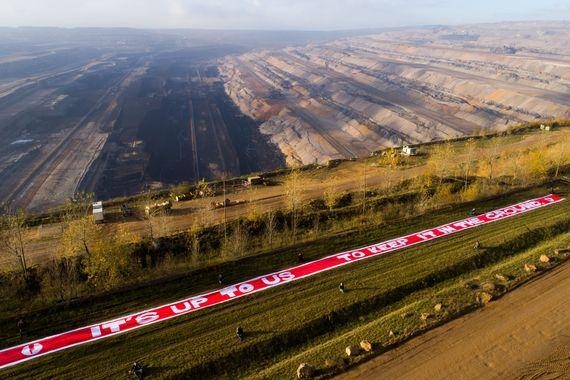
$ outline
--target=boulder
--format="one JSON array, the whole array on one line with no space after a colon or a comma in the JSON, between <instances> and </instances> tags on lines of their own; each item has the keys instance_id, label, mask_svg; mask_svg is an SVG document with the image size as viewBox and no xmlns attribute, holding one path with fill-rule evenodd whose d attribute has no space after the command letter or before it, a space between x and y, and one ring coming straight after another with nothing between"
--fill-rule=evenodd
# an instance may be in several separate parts
<instances>
[{"instance_id":1,"label":"boulder","mask_svg":"<svg viewBox=\"0 0 570 380\"><path fill-rule=\"evenodd\" d=\"M481 284L481 289L485 292L492 293L496 290L496 286L492 281L488 281Z\"/></svg>"},{"instance_id":2,"label":"boulder","mask_svg":"<svg viewBox=\"0 0 570 380\"><path fill-rule=\"evenodd\" d=\"M420 317L420 319L423 321L427 321L430 317L431 319L431 314L427 313L422 313Z\"/></svg>"},{"instance_id":3,"label":"boulder","mask_svg":"<svg viewBox=\"0 0 570 380\"><path fill-rule=\"evenodd\" d=\"M309 364L307 363L301 363L298 368L297 371L297 375L298 379L309 379L313 377L315 373L315 368Z\"/></svg>"},{"instance_id":4,"label":"boulder","mask_svg":"<svg viewBox=\"0 0 570 380\"><path fill-rule=\"evenodd\" d=\"M499 274L495 274L495 278L500 281L504 282L508 282L507 276L506 278L504 275Z\"/></svg>"},{"instance_id":5,"label":"boulder","mask_svg":"<svg viewBox=\"0 0 570 380\"><path fill-rule=\"evenodd\" d=\"M541 263L548 263L550 262L550 258L546 255L542 254L544 255L541 255L539 260L540 260Z\"/></svg>"},{"instance_id":6,"label":"boulder","mask_svg":"<svg viewBox=\"0 0 570 380\"><path fill-rule=\"evenodd\" d=\"M434 308L435 312L440 312L442 310L443 306L441 303L439 303L435 305Z\"/></svg>"},{"instance_id":7,"label":"boulder","mask_svg":"<svg viewBox=\"0 0 570 380\"><path fill-rule=\"evenodd\" d=\"M360 354L360 347L356 346L347 346L345 350L346 353L348 357L356 356Z\"/></svg>"},{"instance_id":8,"label":"boulder","mask_svg":"<svg viewBox=\"0 0 570 380\"><path fill-rule=\"evenodd\" d=\"M487 292L482 292L478 294L478 302L483 305L487 304L488 303L493 299L493 295Z\"/></svg>"},{"instance_id":9,"label":"boulder","mask_svg":"<svg viewBox=\"0 0 570 380\"><path fill-rule=\"evenodd\" d=\"M326 359L324 363L325 367L331 368L332 367L338 367L339 365L339 361L334 359Z\"/></svg>"},{"instance_id":10,"label":"boulder","mask_svg":"<svg viewBox=\"0 0 570 380\"><path fill-rule=\"evenodd\" d=\"M360 342L360 346L363 351L367 352L371 352L373 348L373 346L371 342L367 340L364 340Z\"/></svg>"},{"instance_id":11,"label":"boulder","mask_svg":"<svg viewBox=\"0 0 570 380\"><path fill-rule=\"evenodd\" d=\"M529 273L534 272L536 272L537 268L535 265L531 264L525 264L524 267L525 271Z\"/></svg>"}]
</instances>

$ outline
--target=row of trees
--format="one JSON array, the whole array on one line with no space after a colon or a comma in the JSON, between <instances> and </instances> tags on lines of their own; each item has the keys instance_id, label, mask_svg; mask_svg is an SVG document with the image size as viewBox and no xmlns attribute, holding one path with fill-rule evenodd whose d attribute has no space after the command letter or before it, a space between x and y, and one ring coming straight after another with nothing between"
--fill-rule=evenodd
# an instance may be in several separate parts
<instances>
[{"instance_id":1,"label":"row of trees","mask_svg":"<svg viewBox=\"0 0 570 380\"><path fill-rule=\"evenodd\" d=\"M510 178L514 182L526 185L542 181L550 174L554 179L559 177L561 169L570 164L570 134L559 135L559 140L553 143L546 141L527 148L522 144L511 149L503 149L500 139L494 138L484 141L471 139L466 142L464 148L460 150L450 143L446 143L434 146L430 154L424 174L427 178L434 176L441 180L448 177L462 178L466 188L469 184L469 179L474 176L484 178L492 182L497 180Z\"/></svg>"},{"instance_id":2,"label":"row of trees","mask_svg":"<svg viewBox=\"0 0 570 380\"><path fill-rule=\"evenodd\" d=\"M348 205L360 208L361 216L374 212L373 221L389 220L410 210L402 205L385 206L380 210L374 208L374 198L370 196L369 177L373 169L369 165L376 159L366 159L352 175L358 183L356 191L348 194L340 180L332 178L323 186L321 211L313 212L306 201L307 190L305 173L293 169L283 182L287 216L283 218L283 212L268 210L261 215L252 202L248 221L228 221L226 215L215 223L212 210L204 209L197 221L184 235L185 260L192 266L200 265L203 258L223 260L248 254L254 246L273 248L279 244L289 244L301 238L315 237L337 222L327 225L322 223L319 212L334 213L335 209ZM500 184L507 180L524 185L544 180L547 175L558 176L570 162L570 148L567 136L553 143L546 143L536 148L503 150L498 140L489 140L483 144L475 141L467 141L461 151L451 144L433 145L421 175L411 182L408 189L426 189L421 199L413 204L414 212L460 201L474 200L501 190ZM90 209L93 198L91 194L79 194L66 204L62 213L61 234L58 249L62 259L53 261L47 275L42 278L43 285L57 293L59 297L71 297L76 284L83 283L94 289L109 289L124 283L129 276L140 274L141 265L133 251L142 244L152 249L158 247L165 218L160 211L149 213L145 216L148 228L147 237L139 237L129 232L120 225L98 225L93 222ZM28 281L34 272L30 270L27 257L26 242L30 234L25 211L4 208L0 220L0 250L5 260L12 262L20 277ZM404 183L394 169L401 164L402 158L387 154L376 160L384 169L385 181L380 192L386 192L395 184L401 192ZM204 245L204 228L218 231L219 245ZM149 193L141 202L155 202ZM312 227L308 227L307 217L313 215ZM209 192L208 186L204 182L202 191ZM455 182L446 180L451 177L455 178ZM252 228L260 233L251 234ZM302 220L302 231L298 228Z\"/></svg>"}]
</instances>

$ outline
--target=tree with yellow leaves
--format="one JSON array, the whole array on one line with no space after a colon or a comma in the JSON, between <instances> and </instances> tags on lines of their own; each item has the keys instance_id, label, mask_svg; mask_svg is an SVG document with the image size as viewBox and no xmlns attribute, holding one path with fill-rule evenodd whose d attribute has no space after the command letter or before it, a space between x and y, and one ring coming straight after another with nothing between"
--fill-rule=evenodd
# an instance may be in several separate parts
<instances>
[{"instance_id":1,"label":"tree with yellow leaves","mask_svg":"<svg viewBox=\"0 0 570 380\"><path fill-rule=\"evenodd\" d=\"M24 210L11 211L6 205L2 210L0 216L0 252L15 260L20 268L23 277L27 279L28 271L28 266L26 257L25 242L25 235L28 228L26 222L26 214Z\"/></svg>"},{"instance_id":2,"label":"tree with yellow leaves","mask_svg":"<svg viewBox=\"0 0 570 380\"><path fill-rule=\"evenodd\" d=\"M500 157L499 151L500 145L500 140L494 137L490 142L490 146L489 150L481 149L477 152L478 164L479 162L477 174L482 177L486 177L492 181L495 175L496 164Z\"/></svg>"},{"instance_id":3,"label":"tree with yellow leaves","mask_svg":"<svg viewBox=\"0 0 570 380\"><path fill-rule=\"evenodd\" d=\"M430 176L433 175L437 176L439 180L440 185L443 179L451 174L454 164L454 158L455 152L453 146L450 142L442 144L438 144L432 147L427 164L427 172Z\"/></svg>"},{"instance_id":4,"label":"tree with yellow leaves","mask_svg":"<svg viewBox=\"0 0 570 380\"><path fill-rule=\"evenodd\" d=\"M529 177L527 179L528 183L537 182L541 182L546 176L548 172L548 163L546 159L544 150L540 149L532 149L528 154L527 172Z\"/></svg>"},{"instance_id":5,"label":"tree with yellow leaves","mask_svg":"<svg viewBox=\"0 0 570 380\"><path fill-rule=\"evenodd\" d=\"M383 152L380 160L380 164L387 167L391 169L394 169L398 167L401 161L401 155L397 148L391 147Z\"/></svg>"},{"instance_id":6,"label":"tree with yellow leaves","mask_svg":"<svg viewBox=\"0 0 570 380\"><path fill-rule=\"evenodd\" d=\"M340 194L337 185L338 179L335 177L328 181L327 185L323 193L324 203L331 212L336 206L341 195Z\"/></svg>"},{"instance_id":7,"label":"tree with yellow leaves","mask_svg":"<svg viewBox=\"0 0 570 380\"><path fill-rule=\"evenodd\" d=\"M138 237L128 231L120 224L117 229L110 234L106 234L105 238L100 237L92 241L91 255L85 261L85 271L88 276L88 280L91 285L97 288L109 289L121 284L129 272L131 261L129 256L132 250L133 245L140 241Z\"/></svg>"},{"instance_id":8,"label":"tree with yellow leaves","mask_svg":"<svg viewBox=\"0 0 570 380\"><path fill-rule=\"evenodd\" d=\"M64 256L73 256L85 254L86 256L90 256L90 248L91 242L95 240L100 234L100 227L96 225L90 212L93 198L93 194L85 193L78 193L70 200L65 204L62 225L61 250Z\"/></svg>"}]
</instances>

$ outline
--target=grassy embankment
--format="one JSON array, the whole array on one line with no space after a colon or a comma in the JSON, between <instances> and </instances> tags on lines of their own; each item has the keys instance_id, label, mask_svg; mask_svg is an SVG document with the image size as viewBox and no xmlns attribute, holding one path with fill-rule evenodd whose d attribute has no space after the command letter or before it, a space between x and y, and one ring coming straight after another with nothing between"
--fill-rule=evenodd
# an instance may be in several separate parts
<instances>
[{"instance_id":1,"label":"grassy embankment","mask_svg":"<svg viewBox=\"0 0 570 380\"><path fill-rule=\"evenodd\" d=\"M87 346L62 352L4 371L0 375L12 378L92 377L97 378L122 377L132 360L140 360L149 366L149 373L153 378L228 377L244 376L274 378L291 377L299 362L310 361L325 374L340 370L352 361L339 360L346 345L358 343L358 339L368 339L377 344L393 343L441 321L475 307L477 289L466 289L465 282L480 283L498 273L509 277L506 283L497 281L495 292L499 293L528 277L521 268L524 262L537 262L536 255L568 243L570 203L563 203L384 256L367 260L305 280L280 287L234 302L169 321ZM279 251L222 264L161 284L118 293L111 297L35 314L30 321L34 337L105 319L216 287L216 273L223 270L229 281L237 281L294 264L296 250L303 249L308 260L344 249L391 238L465 217L467 210L474 206L481 210L487 210L545 194L546 187L539 187L500 198L457 206L444 211L432 212L406 222L388 223L287 247ZM15 343L15 327L10 320L2 320L1 325L3 347ZM238 324L243 326L248 336L242 343L236 342L233 333ZM336 288L341 280L350 288L347 294L340 294ZM425 323L419 320L419 314L427 311L435 315ZM433 305L439 302L445 304L442 313L433 313ZM473 250L475 240L481 241L487 249ZM387 338L390 328L398 333L395 338ZM413 314L407 318L399 317L404 310ZM568 196L568 187L563 185L562 193Z\"/></svg>"}]
</instances>

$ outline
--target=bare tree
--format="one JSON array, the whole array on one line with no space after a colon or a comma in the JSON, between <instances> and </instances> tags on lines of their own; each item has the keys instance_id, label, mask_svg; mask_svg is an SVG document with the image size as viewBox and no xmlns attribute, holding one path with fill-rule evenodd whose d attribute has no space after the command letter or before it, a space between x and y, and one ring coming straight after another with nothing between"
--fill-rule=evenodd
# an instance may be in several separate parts
<instances>
[{"instance_id":1,"label":"bare tree","mask_svg":"<svg viewBox=\"0 0 570 380\"><path fill-rule=\"evenodd\" d=\"M362 199L362 214L363 216L366 212L367 202L367 179L368 181L367 174L368 159L365 159L363 164L362 171L360 187L361 187Z\"/></svg>"},{"instance_id":2,"label":"bare tree","mask_svg":"<svg viewBox=\"0 0 570 380\"><path fill-rule=\"evenodd\" d=\"M320 217L319 213L315 213L313 219L313 233L315 237L318 237L320 232Z\"/></svg>"},{"instance_id":3,"label":"bare tree","mask_svg":"<svg viewBox=\"0 0 570 380\"><path fill-rule=\"evenodd\" d=\"M10 211L8 207L4 207L0 219L0 235L1 245L6 254L16 260L25 279L28 275L28 269L25 246L25 235L28 228L26 222L27 217L24 210Z\"/></svg>"},{"instance_id":4,"label":"bare tree","mask_svg":"<svg viewBox=\"0 0 570 380\"><path fill-rule=\"evenodd\" d=\"M227 243L227 212L226 191L226 185L227 173L223 172L221 177L223 185L223 201L222 199L223 205L223 221L224 239L224 243Z\"/></svg>"},{"instance_id":5,"label":"bare tree","mask_svg":"<svg viewBox=\"0 0 570 380\"><path fill-rule=\"evenodd\" d=\"M200 236L197 230L193 230L189 232L189 245L191 256L191 263L196 264L199 262L200 254Z\"/></svg>"},{"instance_id":6,"label":"bare tree","mask_svg":"<svg viewBox=\"0 0 570 380\"><path fill-rule=\"evenodd\" d=\"M499 159L500 140L494 137L490 142L490 148L487 150L482 148L478 150L476 159L479 163L478 175L483 177L487 177L491 182L495 175L496 164Z\"/></svg>"},{"instance_id":7,"label":"bare tree","mask_svg":"<svg viewBox=\"0 0 570 380\"><path fill-rule=\"evenodd\" d=\"M273 246L273 238L275 233L277 220L276 219L276 214L275 212L270 210L266 213L265 218L265 232L267 239L267 241L271 249Z\"/></svg>"},{"instance_id":8,"label":"bare tree","mask_svg":"<svg viewBox=\"0 0 570 380\"><path fill-rule=\"evenodd\" d=\"M439 177L439 186L445 177L451 174L453 164L453 160L454 152L452 144L448 141L447 143L435 145L432 149L428 162L428 167L435 175Z\"/></svg>"},{"instance_id":9,"label":"bare tree","mask_svg":"<svg viewBox=\"0 0 570 380\"><path fill-rule=\"evenodd\" d=\"M286 179L284 184L287 203L287 208L291 213L291 224L292 236L295 237L296 233L298 213L300 208L302 191L301 176L298 170L293 169L289 175Z\"/></svg>"},{"instance_id":10,"label":"bare tree","mask_svg":"<svg viewBox=\"0 0 570 380\"><path fill-rule=\"evenodd\" d=\"M462 171L462 175L464 178L464 189L467 189L469 176L471 175L474 165L474 161L476 150L476 141L473 139L468 139L465 149L465 157L461 165Z\"/></svg>"},{"instance_id":11,"label":"bare tree","mask_svg":"<svg viewBox=\"0 0 570 380\"><path fill-rule=\"evenodd\" d=\"M570 161L570 137L567 135L561 137L560 143L551 148L553 151L553 156L552 160L555 168L554 178L559 178L560 168L565 165Z\"/></svg>"},{"instance_id":12,"label":"bare tree","mask_svg":"<svg viewBox=\"0 0 570 380\"><path fill-rule=\"evenodd\" d=\"M223 243L222 248L222 254L229 258L242 256L245 255L248 244L248 237L247 232L243 225L241 221L237 221L234 226L233 230L227 241Z\"/></svg>"},{"instance_id":13,"label":"bare tree","mask_svg":"<svg viewBox=\"0 0 570 380\"><path fill-rule=\"evenodd\" d=\"M148 188L141 199L141 207L144 213L144 220L146 221L149 240L154 243L157 237L166 233L166 222L164 216L171 207L172 205L169 200L163 201L154 199L152 192Z\"/></svg>"}]
</instances>

